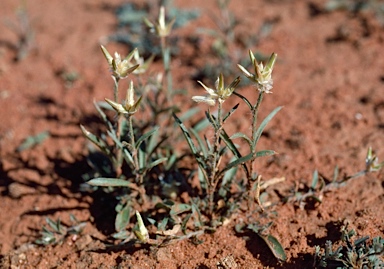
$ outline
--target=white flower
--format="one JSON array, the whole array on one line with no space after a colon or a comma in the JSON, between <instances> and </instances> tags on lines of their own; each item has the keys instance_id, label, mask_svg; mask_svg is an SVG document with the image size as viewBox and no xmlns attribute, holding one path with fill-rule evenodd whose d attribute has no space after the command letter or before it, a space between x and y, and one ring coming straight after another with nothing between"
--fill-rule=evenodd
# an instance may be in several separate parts
<instances>
[{"instance_id":1,"label":"white flower","mask_svg":"<svg viewBox=\"0 0 384 269\"><path fill-rule=\"evenodd\" d=\"M211 106L215 105L216 101L218 101L222 103L231 95L240 81L240 79L238 76L228 87L224 87L224 78L222 74L221 73L215 83L215 89L210 88L205 85L200 81L198 81L199 85L200 83L208 93L208 95L206 96L193 96L192 99L196 102L202 102L206 103Z\"/></svg>"},{"instance_id":2,"label":"white flower","mask_svg":"<svg viewBox=\"0 0 384 269\"><path fill-rule=\"evenodd\" d=\"M134 96L134 92L133 83L131 80L130 85L130 86L127 90L127 95L125 100L123 104L120 104L113 101L109 99L105 98L105 101L110 105L111 105L114 110L119 113L132 115L132 114L136 113L136 112L141 101L142 97L140 97L135 103Z\"/></svg>"},{"instance_id":3,"label":"white flower","mask_svg":"<svg viewBox=\"0 0 384 269\"><path fill-rule=\"evenodd\" d=\"M144 21L151 30L155 31L158 36L160 37L164 37L169 36L172 29L173 25L175 22L175 18L171 20L168 24L165 21L165 10L164 6L160 6L160 11L157 23L153 23L146 18L144 18Z\"/></svg>"},{"instance_id":4,"label":"white flower","mask_svg":"<svg viewBox=\"0 0 384 269\"><path fill-rule=\"evenodd\" d=\"M131 60L135 53L137 49L134 49L128 56L123 59L121 57L116 51L114 57L112 57L109 52L108 52L104 46L101 46L101 49L110 67L114 77L118 79L123 79L125 78L136 69L140 66L137 64L135 65L131 64Z\"/></svg>"},{"instance_id":5,"label":"white flower","mask_svg":"<svg viewBox=\"0 0 384 269\"><path fill-rule=\"evenodd\" d=\"M242 72L243 72L246 77L256 84L256 86L260 92L271 93L272 87L273 89L273 84L272 73L277 56L277 54L276 53L272 53L265 67L262 63L258 63L255 57L252 52L253 51L249 51L250 58L253 65L254 66L255 74L253 74L248 71L242 66L238 64L238 66Z\"/></svg>"}]
</instances>

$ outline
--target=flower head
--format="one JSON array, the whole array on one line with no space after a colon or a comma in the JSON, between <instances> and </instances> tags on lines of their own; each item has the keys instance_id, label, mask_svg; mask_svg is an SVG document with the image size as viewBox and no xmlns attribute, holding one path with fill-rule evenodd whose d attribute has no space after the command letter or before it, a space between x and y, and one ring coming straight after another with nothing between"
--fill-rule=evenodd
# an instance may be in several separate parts
<instances>
[{"instance_id":1,"label":"flower head","mask_svg":"<svg viewBox=\"0 0 384 269\"><path fill-rule=\"evenodd\" d=\"M371 147L369 147L368 150L366 157L366 171L371 172L377 171L384 167L384 162L379 163L378 157L374 154Z\"/></svg>"},{"instance_id":2,"label":"flower head","mask_svg":"<svg viewBox=\"0 0 384 269\"><path fill-rule=\"evenodd\" d=\"M137 49L134 49L128 56L123 59L121 57L116 51L114 57L112 57L109 52L108 52L104 46L101 46L101 49L109 65L112 72L113 77L117 79L123 79L125 78L136 69L139 67L139 63L135 65L131 63L131 59L134 57L134 53L135 53Z\"/></svg>"},{"instance_id":3,"label":"flower head","mask_svg":"<svg viewBox=\"0 0 384 269\"><path fill-rule=\"evenodd\" d=\"M262 63L258 63L255 57L252 52L253 51L249 51L250 58L253 65L254 66L255 74L253 74L248 71L242 66L238 64L238 66L242 72L243 72L246 77L256 84L256 86L260 92L271 93L273 86L272 73L277 56L277 54L276 53L272 53L265 67Z\"/></svg>"},{"instance_id":4,"label":"flower head","mask_svg":"<svg viewBox=\"0 0 384 269\"><path fill-rule=\"evenodd\" d=\"M105 101L110 105L111 105L114 110L119 113L124 114L132 115L132 114L136 113L136 112L141 101L142 97L140 97L136 102L134 99L134 92L133 83L131 80L130 85L130 86L127 90L127 95L125 100L124 100L123 104L117 103L111 100L106 98Z\"/></svg>"},{"instance_id":5,"label":"flower head","mask_svg":"<svg viewBox=\"0 0 384 269\"><path fill-rule=\"evenodd\" d=\"M139 51L136 49L135 48L133 55L132 61L129 61L129 65L132 66L138 65L138 67L131 73L136 74L142 74L146 72L153 61L155 57L155 55L153 54L146 60L145 61L143 57L140 57Z\"/></svg>"},{"instance_id":6,"label":"flower head","mask_svg":"<svg viewBox=\"0 0 384 269\"><path fill-rule=\"evenodd\" d=\"M222 74L221 73L215 83L215 89L210 88L205 85L200 81L197 82L202 85L204 89L208 92L208 96L193 96L192 99L196 102L202 102L206 103L211 106L215 105L217 99L220 103L223 103L233 92L239 83L241 78L237 77L228 87L224 87L224 78Z\"/></svg>"},{"instance_id":7,"label":"flower head","mask_svg":"<svg viewBox=\"0 0 384 269\"><path fill-rule=\"evenodd\" d=\"M175 22L175 18L171 20L168 24L165 21L165 9L163 5L162 7L161 5L160 10L158 21L157 23L153 23L146 18L144 18L144 22L148 25L147 26L154 30L159 37L165 37L169 35L173 26L173 25Z\"/></svg>"}]
</instances>

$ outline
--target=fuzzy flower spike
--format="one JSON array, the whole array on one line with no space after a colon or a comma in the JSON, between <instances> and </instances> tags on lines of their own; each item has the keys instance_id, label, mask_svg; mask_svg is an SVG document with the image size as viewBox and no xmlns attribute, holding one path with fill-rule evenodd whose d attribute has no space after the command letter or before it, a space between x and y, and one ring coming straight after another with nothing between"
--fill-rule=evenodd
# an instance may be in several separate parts
<instances>
[{"instance_id":1,"label":"fuzzy flower spike","mask_svg":"<svg viewBox=\"0 0 384 269\"><path fill-rule=\"evenodd\" d=\"M257 88L260 92L271 93L273 86L272 73L277 56L277 54L276 53L272 53L265 67L262 63L258 63L254 55L250 49L249 53L252 64L254 66L255 74L253 74L248 71L242 66L238 64L239 69L241 70L246 77L254 83L255 83Z\"/></svg>"},{"instance_id":2,"label":"fuzzy flower spike","mask_svg":"<svg viewBox=\"0 0 384 269\"><path fill-rule=\"evenodd\" d=\"M222 73L218 78L215 83L215 89L210 88L205 85L200 81L198 81L199 85L200 83L204 89L208 92L208 96L193 96L192 99L196 102L202 102L206 103L211 106L215 105L216 101L218 101L222 103L231 95L239 83L241 78L237 77L228 87L224 87L224 78Z\"/></svg>"}]
</instances>

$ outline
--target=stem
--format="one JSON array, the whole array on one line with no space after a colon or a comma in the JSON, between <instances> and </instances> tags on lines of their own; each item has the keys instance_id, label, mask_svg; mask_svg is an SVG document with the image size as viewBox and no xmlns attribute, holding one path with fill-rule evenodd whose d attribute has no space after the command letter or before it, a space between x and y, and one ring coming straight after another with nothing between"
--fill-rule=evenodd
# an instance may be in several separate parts
<instances>
[{"instance_id":1,"label":"stem","mask_svg":"<svg viewBox=\"0 0 384 269\"><path fill-rule=\"evenodd\" d=\"M118 102L118 94L119 88L118 90L119 85L119 81L120 79L118 77L112 76L114 81L114 102Z\"/></svg>"},{"instance_id":2,"label":"stem","mask_svg":"<svg viewBox=\"0 0 384 269\"><path fill-rule=\"evenodd\" d=\"M258 111L261 103L263 99L263 92L260 92L258 98L256 105L253 107L252 112L252 142L251 151L254 152L256 147L256 137L257 125L257 121Z\"/></svg>"},{"instance_id":3,"label":"stem","mask_svg":"<svg viewBox=\"0 0 384 269\"><path fill-rule=\"evenodd\" d=\"M167 42L166 37L161 37L161 46L162 56L165 73L165 74L167 81L167 100L170 105L171 101L171 98L173 86L172 83L172 77L170 65L171 59L170 54L170 50L167 44Z\"/></svg>"},{"instance_id":4,"label":"stem","mask_svg":"<svg viewBox=\"0 0 384 269\"><path fill-rule=\"evenodd\" d=\"M122 148L120 148L116 143L116 149L115 147L116 153L116 161L115 165L116 175L118 177L120 177L122 173L122 159L123 161L122 154ZM121 141L122 125L123 120L124 118L122 114L121 113L117 113L117 118L115 130L118 141ZM118 102L119 78L113 76L114 84L114 100L116 103Z\"/></svg>"},{"instance_id":5,"label":"stem","mask_svg":"<svg viewBox=\"0 0 384 269\"><path fill-rule=\"evenodd\" d=\"M220 161L219 151L220 143L220 135L222 128L223 123L222 120L222 104L219 99L218 104L218 112L216 124L214 127L215 128L214 139L214 145L212 153L213 157L213 160L210 167L211 171L208 179L209 181L207 185L207 189L209 197L209 215L213 216L214 206L214 196L217 185L219 181L217 177L218 166ZM207 112L210 114L210 111Z\"/></svg>"},{"instance_id":6,"label":"stem","mask_svg":"<svg viewBox=\"0 0 384 269\"><path fill-rule=\"evenodd\" d=\"M122 153L123 149L116 145L116 168L115 166L116 171L116 175L119 179L120 175L121 177L122 171L123 156ZM117 115L117 120L116 133L118 141L121 141L122 128L123 124L122 125L124 118L123 114L119 113Z\"/></svg>"},{"instance_id":7,"label":"stem","mask_svg":"<svg viewBox=\"0 0 384 269\"><path fill-rule=\"evenodd\" d=\"M256 149L257 127L257 120L259 108L261 103L263 99L263 92L260 92L256 103L252 108L252 134L251 153L255 155ZM253 157L250 161L247 187L248 187L248 206L252 211L253 209L253 192L252 190L253 184L250 183L257 178L254 178L254 164L255 160ZM257 186L258 189L260 186L260 180L255 184L259 184Z\"/></svg>"},{"instance_id":8,"label":"stem","mask_svg":"<svg viewBox=\"0 0 384 269\"><path fill-rule=\"evenodd\" d=\"M137 150L135 146L135 138L133 128L133 119L132 115L128 115L128 122L129 134L131 149L130 148L131 152L133 158L135 171L135 179L136 183L142 184L143 182L143 176L140 172L140 166L138 158Z\"/></svg>"},{"instance_id":9,"label":"stem","mask_svg":"<svg viewBox=\"0 0 384 269\"><path fill-rule=\"evenodd\" d=\"M258 98L257 102L254 107L253 105L252 112L252 135L251 152L254 153L255 153L256 147L257 125L257 121L258 111L261 103L263 99L263 92L260 92ZM250 171L248 181L248 185L250 188L250 181L253 180L254 160L255 159L252 159L250 165Z\"/></svg>"}]
</instances>

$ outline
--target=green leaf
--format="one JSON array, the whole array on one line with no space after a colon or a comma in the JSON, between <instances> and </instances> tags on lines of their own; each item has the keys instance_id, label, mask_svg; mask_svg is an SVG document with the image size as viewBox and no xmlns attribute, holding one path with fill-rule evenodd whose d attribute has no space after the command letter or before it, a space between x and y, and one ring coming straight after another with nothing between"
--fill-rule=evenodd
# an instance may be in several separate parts
<instances>
[{"instance_id":1,"label":"green leaf","mask_svg":"<svg viewBox=\"0 0 384 269\"><path fill-rule=\"evenodd\" d=\"M115 230L118 232L120 232L124 230L127 226L129 224L131 211L131 207L130 203L127 203L123 209L117 213L117 215L115 221Z\"/></svg>"},{"instance_id":2,"label":"green leaf","mask_svg":"<svg viewBox=\"0 0 384 269\"><path fill-rule=\"evenodd\" d=\"M109 130L114 130L113 125L109 119L107 118L106 114L102 111L101 107L106 108L110 110L111 108L109 104L107 102L103 101L104 102L94 102L94 105L99 114L104 122L108 127Z\"/></svg>"},{"instance_id":3,"label":"green leaf","mask_svg":"<svg viewBox=\"0 0 384 269\"><path fill-rule=\"evenodd\" d=\"M50 230L49 231L47 227L43 226L42 230L43 230L42 234L45 235L53 235L53 231L52 233ZM47 219L46 222L48 222Z\"/></svg>"},{"instance_id":4,"label":"green leaf","mask_svg":"<svg viewBox=\"0 0 384 269\"><path fill-rule=\"evenodd\" d=\"M231 140L235 139L240 138L244 139L248 144L250 147L252 143L252 141L246 134L239 132L238 132L234 134L230 137Z\"/></svg>"},{"instance_id":5,"label":"green leaf","mask_svg":"<svg viewBox=\"0 0 384 269\"><path fill-rule=\"evenodd\" d=\"M127 187L131 188L136 189L131 182L128 181L124 179L114 178L110 178L98 177L100 178L95 178L87 182L88 184L93 186L108 187Z\"/></svg>"},{"instance_id":6,"label":"green leaf","mask_svg":"<svg viewBox=\"0 0 384 269\"><path fill-rule=\"evenodd\" d=\"M236 92L234 92L232 93L239 97L247 104L251 111L252 109L253 111L253 107L252 105L246 97Z\"/></svg>"},{"instance_id":7,"label":"green leaf","mask_svg":"<svg viewBox=\"0 0 384 269\"><path fill-rule=\"evenodd\" d=\"M274 155L276 154L276 152L272 150L264 150L256 152L255 156L254 157L255 159L260 157L264 157Z\"/></svg>"},{"instance_id":8,"label":"green leaf","mask_svg":"<svg viewBox=\"0 0 384 269\"><path fill-rule=\"evenodd\" d=\"M319 175L318 176L318 172L316 169L313 174L311 188L313 190L315 190L318 183Z\"/></svg>"},{"instance_id":9,"label":"green leaf","mask_svg":"<svg viewBox=\"0 0 384 269\"><path fill-rule=\"evenodd\" d=\"M236 174L238 169L237 168L239 167L233 167L233 168L227 171L224 175L222 182L222 186L224 186L233 180L234 180Z\"/></svg>"},{"instance_id":10,"label":"green leaf","mask_svg":"<svg viewBox=\"0 0 384 269\"><path fill-rule=\"evenodd\" d=\"M206 158L208 155L208 151L203 141L196 130L194 128L190 129L190 130L192 134L196 139L201 151L202 151L204 157Z\"/></svg>"},{"instance_id":11,"label":"green leaf","mask_svg":"<svg viewBox=\"0 0 384 269\"><path fill-rule=\"evenodd\" d=\"M140 147L141 143L151 136L156 132L157 132L159 128L157 125L155 128L150 131L149 131L141 136L137 141L135 146L137 150Z\"/></svg>"},{"instance_id":12,"label":"green leaf","mask_svg":"<svg viewBox=\"0 0 384 269\"><path fill-rule=\"evenodd\" d=\"M139 167L140 173L144 174L144 170L147 170L146 164L147 162L146 163L146 158L147 154L146 154L145 150L141 149L143 148L141 147L139 148L138 149L138 157Z\"/></svg>"},{"instance_id":13,"label":"green leaf","mask_svg":"<svg viewBox=\"0 0 384 269\"><path fill-rule=\"evenodd\" d=\"M183 218L181 225L181 226L183 233L186 233L187 228L187 224L190 219L192 215L192 213L189 214Z\"/></svg>"},{"instance_id":14,"label":"green leaf","mask_svg":"<svg viewBox=\"0 0 384 269\"><path fill-rule=\"evenodd\" d=\"M224 141L227 146L232 152L237 159L243 158L242 157L241 153L240 153L235 145L228 135L224 129L221 130L220 136ZM247 167L244 162L242 165L242 166L247 176L249 173L249 172Z\"/></svg>"},{"instance_id":15,"label":"green leaf","mask_svg":"<svg viewBox=\"0 0 384 269\"><path fill-rule=\"evenodd\" d=\"M79 223L79 222L76 217L72 214L70 214L70 218L71 222L75 224Z\"/></svg>"},{"instance_id":16,"label":"green leaf","mask_svg":"<svg viewBox=\"0 0 384 269\"><path fill-rule=\"evenodd\" d=\"M123 156L125 160L132 170L134 170L134 161L132 156L129 151L125 148L123 150Z\"/></svg>"},{"instance_id":17,"label":"green leaf","mask_svg":"<svg viewBox=\"0 0 384 269\"><path fill-rule=\"evenodd\" d=\"M176 204L172 206L170 213L171 216L182 214L182 213L187 212L191 210L191 206L187 204Z\"/></svg>"},{"instance_id":18,"label":"green leaf","mask_svg":"<svg viewBox=\"0 0 384 269\"><path fill-rule=\"evenodd\" d=\"M333 178L333 182L336 182L338 178L339 174L339 169L337 165L336 164L334 171Z\"/></svg>"},{"instance_id":19,"label":"green leaf","mask_svg":"<svg viewBox=\"0 0 384 269\"><path fill-rule=\"evenodd\" d=\"M155 219L148 217L146 218L148 222L152 225L155 225L156 221Z\"/></svg>"},{"instance_id":20,"label":"green leaf","mask_svg":"<svg viewBox=\"0 0 384 269\"><path fill-rule=\"evenodd\" d=\"M166 226L168 223L169 219L170 218L166 217L158 224L158 227L157 227L159 231L164 231L166 230Z\"/></svg>"},{"instance_id":21,"label":"green leaf","mask_svg":"<svg viewBox=\"0 0 384 269\"><path fill-rule=\"evenodd\" d=\"M226 116L224 116L223 121L223 123L236 111L239 105L239 103L235 105L231 110L231 111L228 112Z\"/></svg>"},{"instance_id":22,"label":"green leaf","mask_svg":"<svg viewBox=\"0 0 384 269\"><path fill-rule=\"evenodd\" d=\"M243 233L244 233L244 229L246 228L246 224L242 222L235 225L235 231L240 234Z\"/></svg>"},{"instance_id":23,"label":"green leaf","mask_svg":"<svg viewBox=\"0 0 384 269\"><path fill-rule=\"evenodd\" d=\"M182 131L185 138L192 152L195 157L196 161L197 161L200 168L204 170L205 165L201 157L199 157L199 153L186 127L185 126L177 116L174 113L172 114L175 119L176 122L179 126Z\"/></svg>"},{"instance_id":24,"label":"green leaf","mask_svg":"<svg viewBox=\"0 0 384 269\"><path fill-rule=\"evenodd\" d=\"M106 155L110 156L111 153L109 149L107 144L102 140L90 132L82 125L80 125L80 127L83 133L86 137L88 139L102 150Z\"/></svg>"},{"instance_id":25,"label":"green leaf","mask_svg":"<svg viewBox=\"0 0 384 269\"><path fill-rule=\"evenodd\" d=\"M248 161L253 159L254 157L252 153L249 154L243 157L239 158L234 161L233 161L227 165L224 169L220 171L220 174L222 174L231 169L239 165L241 165Z\"/></svg>"},{"instance_id":26,"label":"green leaf","mask_svg":"<svg viewBox=\"0 0 384 269\"><path fill-rule=\"evenodd\" d=\"M34 136L30 136L25 139L19 147L16 148L17 152L20 152L33 147L39 144L40 144L50 136L50 134L48 131L44 131Z\"/></svg>"},{"instance_id":27,"label":"green leaf","mask_svg":"<svg viewBox=\"0 0 384 269\"><path fill-rule=\"evenodd\" d=\"M205 113L206 117L211 124L216 131L218 128L216 120L214 116L207 111L205 111Z\"/></svg>"},{"instance_id":28,"label":"green leaf","mask_svg":"<svg viewBox=\"0 0 384 269\"><path fill-rule=\"evenodd\" d=\"M195 203L192 203L192 215L195 221L194 220L195 227L200 228L203 226L202 218L201 213L198 207Z\"/></svg>"},{"instance_id":29,"label":"green leaf","mask_svg":"<svg viewBox=\"0 0 384 269\"><path fill-rule=\"evenodd\" d=\"M158 209L163 209L167 211L167 213L171 210L172 206L175 204L174 202L170 200L166 200L165 202L160 202L155 205L155 208Z\"/></svg>"},{"instance_id":30,"label":"green leaf","mask_svg":"<svg viewBox=\"0 0 384 269\"><path fill-rule=\"evenodd\" d=\"M219 156L223 156L227 151L228 148L227 147L223 147L219 150L218 154Z\"/></svg>"},{"instance_id":31,"label":"green leaf","mask_svg":"<svg viewBox=\"0 0 384 269\"><path fill-rule=\"evenodd\" d=\"M131 233L125 230L122 230L120 231L119 232L112 235L113 238L118 239L124 240L125 239L129 238L130 234Z\"/></svg>"},{"instance_id":32,"label":"green leaf","mask_svg":"<svg viewBox=\"0 0 384 269\"><path fill-rule=\"evenodd\" d=\"M282 247L280 243L276 238L269 234L267 235L262 235L261 233L257 233L265 242L268 246L271 251L276 258L282 261L286 261L287 258L283 247Z\"/></svg>"},{"instance_id":33,"label":"green leaf","mask_svg":"<svg viewBox=\"0 0 384 269\"><path fill-rule=\"evenodd\" d=\"M107 133L112 139L115 143L123 152L123 156L125 160L132 170L134 169L134 161L132 156L128 150L127 151L126 145L125 147L121 141L119 141L119 140L115 134L109 131Z\"/></svg>"},{"instance_id":34,"label":"green leaf","mask_svg":"<svg viewBox=\"0 0 384 269\"><path fill-rule=\"evenodd\" d=\"M171 170L171 168L175 165L178 160L178 158L176 154L172 154L172 155L168 157L164 157L166 162L165 169L167 171Z\"/></svg>"},{"instance_id":35,"label":"green leaf","mask_svg":"<svg viewBox=\"0 0 384 269\"><path fill-rule=\"evenodd\" d=\"M208 184L209 184L207 179L205 171L202 169L198 169L198 177L200 184L200 186L204 193L205 192L206 192L208 188Z\"/></svg>"},{"instance_id":36,"label":"green leaf","mask_svg":"<svg viewBox=\"0 0 384 269\"><path fill-rule=\"evenodd\" d=\"M256 133L255 141L253 141L254 149L263 131L266 126L270 121L276 114L276 113L282 109L282 106L278 106L280 107L275 108L262 122L256 132Z\"/></svg>"},{"instance_id":37,"label":"green leaf","mask_svg":"<svg viewBox=\"0 0 384 269\"><path fill-rule=\"evenodd\" d=\"M187 129L180 119L173 113L173 116L176 122L179 126L183 133L193 154L197 155L197 150Z\"/></svg>"},{"instance_id":38,"label":"green leaf","mask_svg":"<svg viewBox=\"0 0 384 269\"><path fill-rule=\"evenodd\" d=\"M206 135L204 135L205 145L206 143L207 149L210 153L212 152L212 148L211 143L210 144L208 137L207 139Z\"/></svg>"},{"instance_id":39,"label":"green leaf","mask_svg":"<svg viewBox=\"0 0 384 269\"><path fill-rule=\"evenodd\" d=\"M165 162L169 159L166 157L162 157L164 158L160 158L152 162L146 166L146 169L149 170L158 165L161 163Z\"/></svg>"},{"instance_id":40,"label":"green leaf","mask_svg":"<svg viewBox=\"0 0 384 269\"><path fill-rule=\"evenodd\" d=\"M61 225L60 220L59 218L57 222L56 222L51 219L48 216L46 219L47 224L56 232L59 233L61 233Z\"/></svg>"},{"instance_id":41,"label":"green leaf","mask_svg":"<svg viewBox=\"0 0 384 269\"><path fill-rule=\"evenodd\" d=\"M160 148L161 144L167 140L167 138L166 136L162 137L160 141L158 141L159 136L153 135L149 138L148 143L146 146L147 158L148 158L147 160L148 162L154 152L159 148Z\"/></svg>"}]
</instances>

